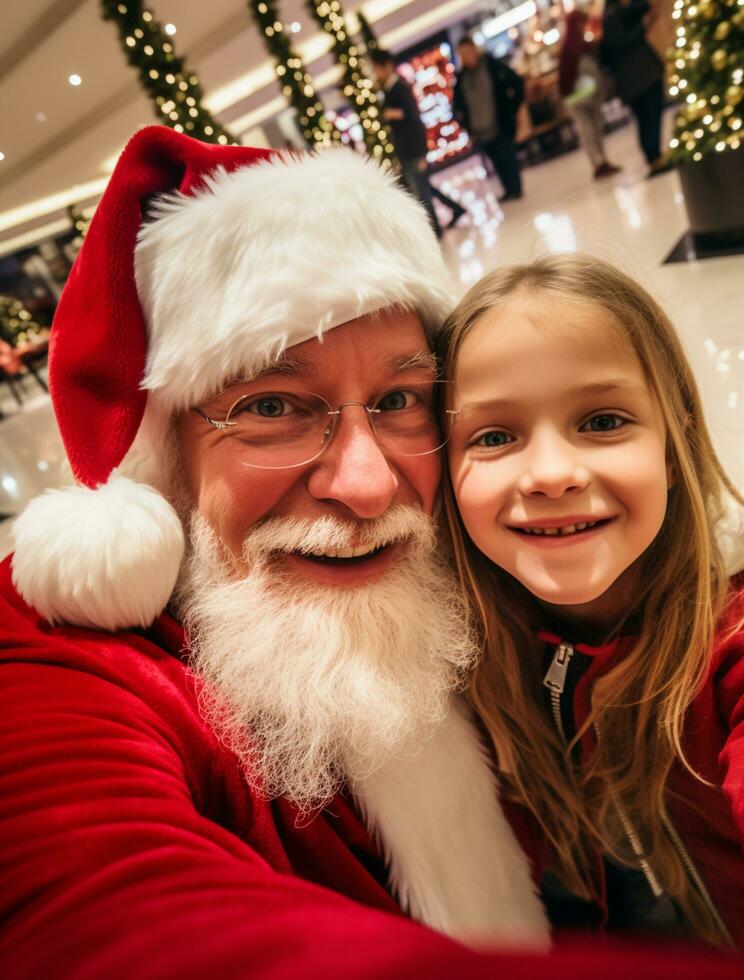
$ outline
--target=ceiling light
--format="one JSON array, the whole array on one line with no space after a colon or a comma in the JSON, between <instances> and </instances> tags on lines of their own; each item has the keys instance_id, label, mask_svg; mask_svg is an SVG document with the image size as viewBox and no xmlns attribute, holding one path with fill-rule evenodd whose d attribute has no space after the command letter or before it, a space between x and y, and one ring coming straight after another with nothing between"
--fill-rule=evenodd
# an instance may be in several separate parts
<instances>
[{"instance_id":1,"label":"ceiling light","mask_svg":"<svg viewBox=\"0 0 744 980\"><path fill-rule=\"evenodd\" d=\"M73 86L79 86L82 81L81 77L77 74L71 74L68 78L69 84Z\"/></svg>"},{"instance_id":2,"label":"ceiling light","mask_svg":"<svg viewBox=\"0 0 744 980\"><path fill-rule=\"evenodd\" d=\"M528 19L537 13L537 6L534 0L527 0L522 4L486 21L481 28L483 34L485 38L491 38Z\"/></svg>"},{"instance_id":3,"label":"ceiling light","mask_svg":"<svg viewBox=\"0 0 744 980\"><path fill-rule=\"evenodd\" d=\"M4 153L0 152L0 162L4 161L5 160L5 156Z\"/></svg>"},{"instance_id":4,"label":"ceiling light","mask_svg":"<svg viewBox=\"0 0 744 980\"><path fill-rule=\"evenodd\" d=\"M47 115L43 112L37 112L35 115L36 122L43 123L47 121Z\"/></svg>"},{"instance_id":5,"label":"ceiling light","mask_svg":"<svg viewBox=\"0 0 744 980\"><path fill-rule=\"evenodd\" d=\"M294 33L298 33L301 29L301 24L296 21L291 23L290 28L291 32Z\"/></svg>"},{"instance_id":6,"label":"ceiling light","mask_svg":"<svg viewBox=\"0 0 744 980\"><path fill-rule=\"evenodd\" d=\"M172 23L167 23L164 27L165 33L171 36L178 32L176 26Z\"/></svg>"}]
</instances>

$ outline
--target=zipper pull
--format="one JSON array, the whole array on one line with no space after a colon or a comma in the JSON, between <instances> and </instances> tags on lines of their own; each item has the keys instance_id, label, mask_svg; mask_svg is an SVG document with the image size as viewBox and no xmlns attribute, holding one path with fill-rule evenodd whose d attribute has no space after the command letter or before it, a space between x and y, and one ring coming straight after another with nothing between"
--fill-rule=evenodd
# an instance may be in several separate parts
<instances>
[{"instance_id":1,"label":"zipper pull","mask_svg":"<svg viewBox=\"0 0 744 980\"><path fill-rule=\"evenodd\" d=\"M543 680L543 685L555 693L562 694L564 690L567 672L570 660L574 653L574 649L572 645L568 643L561 643L557 648L550 666L547 671Z\"/></svg>"}]
</instances>

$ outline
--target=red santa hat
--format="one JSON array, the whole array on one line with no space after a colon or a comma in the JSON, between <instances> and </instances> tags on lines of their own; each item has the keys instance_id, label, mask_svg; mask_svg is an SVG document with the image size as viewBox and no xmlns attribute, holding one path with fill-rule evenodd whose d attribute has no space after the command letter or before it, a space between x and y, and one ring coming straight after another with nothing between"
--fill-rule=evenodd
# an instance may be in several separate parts
<instances>
[{"instance_id":1,"label":"red santa hat","mask_svg":"<svg viewBox=\"0 0 744 980\"><path fill-rule=\"evenodd\" d=\"M13 578L19 593L48 620L111 630L148 625L165 607L172 593L183 556L184 534L181 522L160 491L167 483L161 446L170 417L214 393L236 375L258 372L286 349L360 316L391 306L418 311L429 334L437 329L452 303L446 268L424 212L379 165L343 148L289 158L265 150L205 144L160 126L139 131L125 148L95 214L57 310L50 343L49 380L56 417L77 485L44 493L30 503L14 524Z\"/></svg>"}]
</instances>

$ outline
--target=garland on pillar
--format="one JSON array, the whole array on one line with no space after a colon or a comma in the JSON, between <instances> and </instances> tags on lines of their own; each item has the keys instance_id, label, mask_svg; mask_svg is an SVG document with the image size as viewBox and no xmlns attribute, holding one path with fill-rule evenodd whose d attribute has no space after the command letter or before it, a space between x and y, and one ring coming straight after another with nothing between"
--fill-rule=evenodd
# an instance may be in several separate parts
<instances>
[{"instance_id":1,"label":"garland on pillar","mask_svg":"<svg viewBox=\"0 0 744 980\"><path fill-rule=\"evenodd\" d=\"M19 299L6 295L0 295L0 339L8 343L13 347L25 342L32 336L42 329Z\"/></svg>"},{"instance_id":2,"label":"garland on pillar","mask_svg":"<svg viewBox=\"0 0 744 980\"><path fill-rule=\"evenodd\" d=\"M321 28L331 35L333 54L342 71L341 89L361 118L365 145L370 153L379 160L395 161L394 148L386 128L382 122L378 100L371 81L363 74L360 51L351 39L342 15L340 0L307 0L307 8Z\"/></svg>"},{"instance_id":3,"label":"garland on pillar","mask_svg":"<svg viewBox=\"0 0 744 980\"><path fill-rule=\"evenodd\" d=\"M371 25L362 11L358 11L356 15L359 25L359 33L362 39L364 46L367 51L375 50L379 48L379 41Z\"/></svg>"},{"instance_id":4,"label":"garland on pillar","mask_svg":"<svg viewBox=\"0 0 744 980\"><path fill-rule=\"evenodd\" d=\"M738 149L744 141L744 0L675 0L672 15L676 30L675 46L668 53L670 94L685 101L676 119L674 136L670 143L674 160L699 160L705 155L730 149Z\"/></svg>"},{"instance_id":5,"label":"garland on pillar","mask_svg":"<svg viewBox=\"0 0 744 980\"><path fill-rule=\"evenodd\" d=\"M81 211L71 204L66 207L66 212L73 228L80 238L84 238L87 231L90 219L86 218Z\"/></svg>"},{"instance_id":6,"label":"garland on pillar","mask_svg":"<svg viewBox=\"0 0 744 980\"><path fill-rule=\"evenodd\" d=\"M341 142L341 135L331 121L325 116L323 106L314 89L311 77L305 70L301 59L293 49L283 24L279 17L277 4L270 0L248 0L248 6L256 23L263 35L266 47L274 61L276 74L283 93L296 112L303 136L308 145L325 146Z\"/></svg>"},{"instance_id":7,"label":"garland on pillar","mask_svg":"<svg viewBox=\"0 0 744 980\"><path fill-rule=\"evenodd\" d=\"M202 104L203 94L197 76L186 68L183 59L175 54L172 42L149 10L143 8L142 0L101 0L103 19L112 20L117 26L123 50L129 63L137 69L142 86L156 107L156 113L161 123L204 141L225 144L235 141L231 134L215 120Z\"/></svg>"}]
</instances>

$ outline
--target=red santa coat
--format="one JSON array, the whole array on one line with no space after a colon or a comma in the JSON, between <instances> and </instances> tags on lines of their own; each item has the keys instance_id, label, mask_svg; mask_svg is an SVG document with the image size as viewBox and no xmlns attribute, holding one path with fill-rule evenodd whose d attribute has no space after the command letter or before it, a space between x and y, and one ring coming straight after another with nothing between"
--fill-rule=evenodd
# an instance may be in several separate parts
<instances>
[{"instance_id":1,"label":"red santa coat","mask_svg":"<svg viewBox=\"0 0 744 980\"><path fill-rule=\"evenodd\" d=\"M683 742L690 765L706 782L697 779L682 764L676 763L670 776L667 805L672 825L739 950L744 951L744 627L744 575L734 579L734 595L720 628L706 679L688 712L684 727ZM593 659L575 687L572 705L576 731L588 717L594 683L633 649L633 637L621 637L611 643L596 647L576 643L574 648ZM582 748L585 758L591 754L595 742L591 728L583 739ZM543 641L557 647L563 640L555 634L543 632L538 635ZM599 880L600 894L604 883Z\"/></svg>"},{"instance_id":2,"label":"red santa coat","mask_svg":"<svg viewBox=\"0 0 744 980\"><path fill-rule=\"evenodd\" d=\"M221 978L370 977L538 977L548 968L544 956L513 953L479 954L408 920L368 868L379 856L356 812L339 796L316 820L302 822L287 801L262 801L250 791L233 756L219 745L198 714L194 678L178 655L184 638L176 622L164 616L151 631L108 634L70 627L50 627L15 594L6 561L0 568L1 675L0 696L0 841L0 968L6 978L148 978L217 976ZM552 954L551 971L558 980L597 976L626 980L628 971L649 978L670 967L679 980L701 976L736 977L740 965L700 953L622 950L600 953L591 947ZM522 844L533 851L522 826Z\"/></svg>"}]
</instances>

